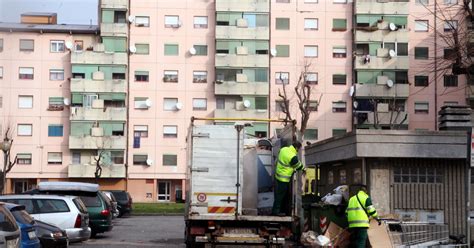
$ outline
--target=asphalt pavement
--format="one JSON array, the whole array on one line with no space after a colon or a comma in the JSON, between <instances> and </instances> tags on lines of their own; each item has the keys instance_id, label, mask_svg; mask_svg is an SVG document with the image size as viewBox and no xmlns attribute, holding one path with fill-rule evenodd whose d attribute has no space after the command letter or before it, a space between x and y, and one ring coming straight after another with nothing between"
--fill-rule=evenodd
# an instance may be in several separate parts
<instances>
[{"instance_id":1,"label":"asphalt pavement","mask_svg":"<svg viewBox=\"0 0 474 248\"><path fill-rule=\"evenodd\" d=\"M185 247L184 242L184 218L181 216L133 216L114 219L114 227L112 231L102 234L98 234L96 238L84 242L71 244L71 247L76 248L82 247L93 248L98 248L119 247L119 248L130 247Z\"/></svg>"}]
</instances>

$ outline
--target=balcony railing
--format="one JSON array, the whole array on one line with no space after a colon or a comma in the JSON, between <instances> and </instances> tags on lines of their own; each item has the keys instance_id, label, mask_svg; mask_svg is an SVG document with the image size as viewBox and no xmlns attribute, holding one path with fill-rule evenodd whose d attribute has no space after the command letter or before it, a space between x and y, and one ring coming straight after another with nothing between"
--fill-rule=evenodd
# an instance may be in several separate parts
<instances>
[{"instance_id":1,"label":"balcony railing","mask_svg":"<svg viewBox=\"0 0 474 248\"><path fill-rule=\"evenodd\" d=\"M101 23L100 25L100 29L101 35L106 36L121 36L126 37L128 32L128 27L126 23Z\"/></svg>"},{"instance_id":2,"label":"balcony railing","mask_svg":"<svg viewBox=\"0 0 474 248\"><path fill-rule=\"evenodd\" d=\"M409 84L395 84L391 87L386 85L378 84L356 84L356 89L355 93L356 97L360 97L381 98L407 98L409 95Z\"/></svg>"},{"instance_id":3,"label":"balcony railing","mask_svg":"<svg viewBox=\"0 0 474 248\"><path fill-rule=\"evenodd\" d=\"M389 1L371 0L356 0L355 3L355 14L376 14L399 15L408 15L409 11L409 1L402 2L402 1L393 2Z\"/></svg>"},{"instance_id":4,"label":"balcony railing","mask_svg":"<svg viewBox=\"0 0 474 248\"><path fill-rule=\"evenodd\" d=\"M72 164L68 166L68 178L94 178L95 176L96 165L93 163L88 164ZM113 165L105 165L101 166L102 170L101 178L126 178L126 172L125 165L121 164L115 164Z\"/></svg>"},{"instance_id":5,"label":"balcony railing","mask_svg":"<svg viewBox=\"0 0 474 248\"><path fill-rule=\"evenodd\" d=\"M122 121L126 121L126 108L107 107L105 108L95 108L75 107L71 107L71 112L70 119L75 121L80 120L109 120Z\"/></svg>"},{"instance_id":6,"label":"balcony railing","mask_svg":"<svg viewBox=\"0 0 474 248\"><path fill-rule=\"evenodd\" d=\"M126 92L126 81L121 79L107 80L93 80L89 79L71 78L71 92L103 92L122 93Z\"/></svg>"},{"instance_id":7,"label":"balcony railing","mask_svg":"<svg viewBox=\"0 0 474 248\"><path fill-rule=\"evenodd\" d=\"M216 54L215 59L215 63L216 67L268 67L269 65L269 55L246 55L226 54Z\"/></svg>"},{"instance_id":8,"label":"balcony railing","mask_svg":"<svg viewBox=\"0 0 474 248\"><path fill-rule=\"evenodd\" d=\"M81 52L71 52L71 64L89 64L110 65L127 65L128 61L128 53L112 53L104 52L86 51Z\"/></svg>"},{"instance_id":9,"label":"balcony railing","mask_svg":"<svg viewBox=\"0 0 474 248\"><path fill-rule=\"evenodd\" d=\"M252 28L248 27L226 26L216 26L216 39L245 39L268 40L269 38L269 28L267 27L260 27Z\"/></svg>"},{"instance_id":10,"label":"balcony railing","mask_svg":"<svg viewBox=\"0 0 474 248\"><path fill-rule=\"evenodd\" d=\"M379 57L375 56L371 56L370 62L366 62L365 56L358 55L355 59L355 69L380 69L409 70L409 56L394 56L396 57L383 56Z\"/></svg>"},{"instance_id":11,"label":"balcony railing","mask_svg":"<svg viewBox=\"0 0 474 248\"><path fill-rule=\"evenodd\" d=\"M128 9L128 0L100 0L101 6L101 8L110 9Z\"/></svg>"},{"instance_id":12,"label":"balcony railing","mask_svg":"<svg viewBox=\"0 0 474 248\"><path fill-rule=\"evenodd\" d=\"M270 8L270 0L216 0L216 11L230 11L251 12L269 12Z\"/></svg>"},{"instance_id":13,"label":"balcony railing","mask_svg":"<svg viewBox=\"0 0 474 248\"><path fill-rule=\"evenodd\" d=\"M359 125L374 125L375 123L378 125L392 125L397 126L404 125L408 125L409 123L408 113L406 112L388 111L390 112L377 112L377 116L375 112L363 113L356 113L359 115L364 115L365 118L360 119L360 117L357 119L362 120L364 120L360 123L357 124ZM377 117L376 119L373 117Z\"/></svg>"},{"instance_id":14,"label":"balcony railing","mask_svg":"<svg viewBox=\"0 0 474 248\"><path fill-rule=\"evenodd\" d=\"M218 118L250 118L263 119L268 118L268 111L266 110L262 110L250 109L239 111L241 110L231 109L216 109L215 112L215 117Z\"/></svg>"},{"instance_id":15,"label":"balcony railing","mask_svg":"<svg viewBox=\"0 0 474 248\"><path fill-rule=\"evenodd\" d=\"M126 136L102 136L98 137L92 136L69 136L69 148L72 149L126 149Z\"/></svg>"},{"instance_id":16,"label":"balcony railing","mask_svg":"<svg viewBox=\"0 0 474 248\"><path fill-rule=\"evenodd\" d=\"M269 95L269 83L261 82L247 82L243 83L239 82L228 82L230 81L221 82L217 81L215 85L215 94L218 95Z\"/></svg>"}]
</instances>

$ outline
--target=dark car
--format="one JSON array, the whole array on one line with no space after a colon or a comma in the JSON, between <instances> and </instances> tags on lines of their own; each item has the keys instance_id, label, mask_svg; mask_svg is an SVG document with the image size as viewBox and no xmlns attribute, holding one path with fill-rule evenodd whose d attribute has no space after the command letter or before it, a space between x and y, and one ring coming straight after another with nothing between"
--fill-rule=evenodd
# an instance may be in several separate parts
<instances>
[{"instance_id":1,"label":"dark car","mask_svg":"<svg viewBox=\"0 0 474 248\"><path fill-rule=\"evenodd\" d=\"M99 233L103 233L112 230L113 225L112 224L112 216L113 214L112 209L112 205L109 198L105 194L100 191L99 190L95 196L89 196L87 195L79 196L84 203L87 208L89 215L89 225L92 231L91 236L94 237Z\"/></svg>"},{"instance_id":2,"label":"dark car","mask_svg":"<svg viewBox=\"0 0 474 248\"><path fill-rule=\"evenodd\" d=\"M122 216L127 214L131 214L132 210L132 198L128 192L127 191L115 190L110 190L110 191L115 197L117 201L118 207L117 205L118 211L118 217L122 217Z\"/></svg>"},{"instance_id":3,"label":"dark car","mask_svg":"<svg viewBox=\"0 0 474 248\"><path fill-rule=\"evenodd\" d=\"M66 231L61 229L58 227L48 223L37 220L35 220L35 224L34 226L42 247L55 248L67 248L69 243Z\"/></svg>"},{"instance_id":4,"label":"dark car","mask_svg":"<svg viewBox=\"0 0 474 248\"><path fill-rule=\"evenodd\" d=\"M21 248L40 248L41 245L34 227L35 222L33 218L25 210L25 206L8 203L4 206L11 212L20 228L21 234Z\"/></svg>"}]
</instances>

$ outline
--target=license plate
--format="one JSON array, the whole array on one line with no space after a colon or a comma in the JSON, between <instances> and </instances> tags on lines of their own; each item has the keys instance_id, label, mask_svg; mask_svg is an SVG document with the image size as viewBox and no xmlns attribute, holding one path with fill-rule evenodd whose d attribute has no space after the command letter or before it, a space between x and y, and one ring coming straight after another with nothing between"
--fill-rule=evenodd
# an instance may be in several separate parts
<instances>
[{"instance_id":1,"label":"license plate","mask_svg":"<svg viewBox=\"0 0 474 248\"><path fill-rule=\"evenodd\" d=\"M16 239L8 240L7 239L6 245L7 243L7 248L17 248L18 246L17 247L19 240L19 238L14 238Z\"/></svg>"},{"instance_id":2,"label":"license plate","mask_svg":"<svg viewBox=\"0 0 474 248\"><path fill-rule=\"evenodd\" d=\"M36 233L34 231L30 231L29 233L28 231L28 235L29 239L35 239L36 237Z\"/></svg>"}]
</instances>

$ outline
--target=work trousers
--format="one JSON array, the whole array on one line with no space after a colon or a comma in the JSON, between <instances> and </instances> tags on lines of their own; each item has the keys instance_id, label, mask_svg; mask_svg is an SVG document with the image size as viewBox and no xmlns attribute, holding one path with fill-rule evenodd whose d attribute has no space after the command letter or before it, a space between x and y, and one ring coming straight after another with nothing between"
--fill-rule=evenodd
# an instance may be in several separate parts
<instances>
[{"instance_id":1,"label":"work trousers","mask_svg":"<svg viewBox=\"0 0 474 248\"><path fill-rule=\"evenodd\" d=\"M368 228L351 228L349 229L350 233L350 247L353 248L366 248L368 236Z\"/></svg>"},{"instance_id":2,"label":"work trousers","mask_svg":"<svg viewBox=\"0 0 474 248\"><path fill-rule=\"evenodd\" d=\"M274 197L274 201L273 205L272 212L273 215L277 215L282 213L286 215L288 214L289 206L289 199L290 201L289 194L290 187L289 186L289 182L280 182L279 180L275 179Z\"/></svg>"}]
</instances>

